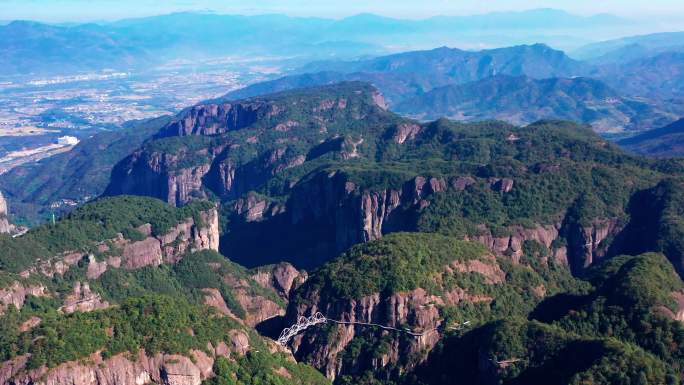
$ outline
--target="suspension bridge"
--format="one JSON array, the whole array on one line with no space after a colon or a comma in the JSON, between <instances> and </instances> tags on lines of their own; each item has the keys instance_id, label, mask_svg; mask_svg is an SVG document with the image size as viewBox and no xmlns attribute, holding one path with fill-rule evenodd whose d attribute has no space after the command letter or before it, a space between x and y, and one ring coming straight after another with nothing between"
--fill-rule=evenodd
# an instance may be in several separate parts
<instances>
[{"instance_id":1,"label":"suspension bridge","mask_svg":"<svg viewBox=\"0 0 684 385\"><path fill-rule=\"evenodd\" d=\"M371 327L375 327L390 331L398 332L410 335L416 337L421 337L438 330L437 328L430 329L420 332L413 331L405 328L401 329L389 326L366 322L343 321L331 319L326 317L319 311L309 317L300 316L295 324L290 327L284 329L277 340L277 343L285 347L292 338L307 329L320 324L331 323L345 325L351 325ZM457 326L457 328L450 328L453 329L459 329L469 325L471 321L467 321Z\"/></svg>"}]
</instances>

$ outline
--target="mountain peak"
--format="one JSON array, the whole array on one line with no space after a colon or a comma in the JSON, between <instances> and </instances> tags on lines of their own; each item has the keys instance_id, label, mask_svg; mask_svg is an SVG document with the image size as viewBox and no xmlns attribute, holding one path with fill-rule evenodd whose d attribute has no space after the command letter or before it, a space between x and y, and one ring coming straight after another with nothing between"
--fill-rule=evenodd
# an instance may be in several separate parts
<instances>
[{"instance_id":1,"label":"mountain peak","mask_svg":"<svg viewBox=\"0 0 684 385\"><path fill-rule=\"evenodd\" d=\"M226 97L205 102L183 111L170 123L160 130L156 137L199 135L216 135L251 127L282 129L281 125L300 125L302 115L323 122L333 116L350 114L359 116L370 113L384 111L387 107L381 94L370 84L357 81L351 81L307 88L290 90L239 100L228 100Z\"/></svg>"}]
</instances>

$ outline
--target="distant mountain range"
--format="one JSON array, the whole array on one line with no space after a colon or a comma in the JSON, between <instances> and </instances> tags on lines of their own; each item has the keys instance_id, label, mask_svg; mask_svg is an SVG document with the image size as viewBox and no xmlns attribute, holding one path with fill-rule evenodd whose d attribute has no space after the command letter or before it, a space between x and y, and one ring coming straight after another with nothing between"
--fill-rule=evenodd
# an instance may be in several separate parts
<instances>
[{"instance_id":1,"label":"distant mountain range","mask_svg":"<svg viewBox=\"0 0 684 385\"><path fill-rule=\"evenodd\" d=\"M646 56L623 63L614 63L597 66L593 75L619 90L626 95L645 97L664 100L672 98L677 98L681 99L682 95L681 91L684 86L684 52L669 51L650 56Z\"/></svg>"},{"instance_id":2,"label":"distant mountain range","mask_svg":"<svg viewBox=\"0 0 684 385\"><path fill-rule=\"evenodd\" d=\"M625 130L643 130L666 125L684 115L684 103L677 101L677 86L682 83L680 67L684 66L684 58L675 53L664 54L625 66L612 65L596 66L574 60L562 52L540 44L487 50L467 51L445 47L426 51L415 51L356 61L329 61L312 63L300 69L298 74L249 86L226 95L223 99L240 99L290 89L353 80L370 82L380 89L394 111L423 119L435 119L442 116L468 121L497 118L517 124L527 124L540 119L555 118L566 119L591 125L599 132L619 132Z\"/></svg>"},{"instance_id":3,"label":"distant mountain range","mask_svg":"<svg viewBox=\"0 0 684 385\"><path fill-rule=\"evenodd\" d=\"M630 22L608 15L583 17L552 9L539 9L528 11L454 17L437 17L421 20L401 20L369 14L362 14L338 20L318 18L301 18L278 15L243 16L194 13L182 13L96 24L54 25L23 21L0 24L0 72L4 75L33 73L50 74L109 68L122 69L141 69L170 60L235 55L280 55L313 59L353 57L412 49L432 47L438 44L455 45L472 48L484 46L503 46L534 42L543 42L564 47L580 45L587 40L587 31L605 28L622 28ZM479 32L484 28L492 32L484 38ZM549 32L540 35L541 28Z\"/></svg>"},{"instance_id":4,"label":"distant mountain range","mask_svg":"<svg viewBox=\"0 0 684 385\"><path fill-rule=\"evenodd\" d=\"M661 157L684 156L684 119L682 119L664 127L648 131L639 135L618 141L619 145L630 151L642 154Z\"/></svg>"},{"instance_id":5,"label":"distant mountain range","mask_svg":"<svg viewBox=\"0 0 684 385\"><path fill-rule=\"evenodd\" d=\"M471 51L443 47L431 50L407 52L370 59L346 62L342 61L332 61L312 63L299 70L300 74L288 76L278 79L250 86L227 94L226 98L243 98L276 91L305 86L319 85L346 80L366 81L374 84L381 90L390 104L397 104L407 99L424 93L437 87L476 81L497 75L526 76L535 78L562 77L569 77L589 72L589 67L570 58L561 51L555 50L543 44L535 44L489 50Z\"/></svg>"},{"instance_id":6,"label":"distant mountain range","mask_svg":"<svg viewBox=\"0 0 684 385\"><path fill-rule=\"evenodd\" d=\"M660 106L633 99L623 98L616 91L600 81L588 78L563 78L533 79L524 76L514 77L500 75L469 83L452 85L436 88L426 93L404 101L394 107L397 112L422 119L433 119L445 117L466 121L497 119L521 125L531 123L543 119L561 119L590 124L598 132L647 129L676 119L678 115L661 110Z\"/></svg>"},{"instance_id":7,"label":"distant mountain range","mask_svg":"<svg viewBox=\"0 0 684 385\"><path fill-rule=\"evenodd\" d=\"M656 54L669 51L684 52L684 32L666 32L664 33L659 33L627 37L595 43L588 44L572 52L573 57L597 63L626 62L646 56L652 56Z\"/></svg>"}]
</instances>

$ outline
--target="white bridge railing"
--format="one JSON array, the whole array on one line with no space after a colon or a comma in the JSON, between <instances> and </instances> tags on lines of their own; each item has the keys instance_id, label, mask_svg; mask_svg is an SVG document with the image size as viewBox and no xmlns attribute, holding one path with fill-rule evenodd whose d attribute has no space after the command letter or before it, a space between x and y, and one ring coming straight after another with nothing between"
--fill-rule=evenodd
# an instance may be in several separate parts
<instances>
[{"instance_id":1,"label":"white bridge railing","mask_svg":"<svg viewBox=\"0 0 684 385\"><path fill-rule=\"evenodd\" d=\"M291 338L310 327L320 324L330 322L338 324L377 327L385 330L389 330L404 333L416 337L420 337L432 332L437 331L437 328L432 329L421 332L415 332L409 329L402 329L373 323L361 322L340 321L327 318L322 313L318 312L308 317L300 316L295 324L290 327L283 330L276 342L282 346L287 346L287 345ZM452 329L459 329L468 325L471 322L467 321L457 327Z\"/></svg>"}]
</instances>

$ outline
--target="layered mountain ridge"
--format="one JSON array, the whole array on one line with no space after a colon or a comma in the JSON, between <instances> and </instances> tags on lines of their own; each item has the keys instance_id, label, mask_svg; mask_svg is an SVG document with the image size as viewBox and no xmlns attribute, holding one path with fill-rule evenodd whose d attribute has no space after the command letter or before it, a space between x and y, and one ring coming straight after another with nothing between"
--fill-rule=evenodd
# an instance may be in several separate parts
<instances>
[{"instance_id":1,"label":"layered mountain ridge","mask_svg":"<svg viewBox=\"0 0 684 385\"><path fill-rule=\"evenodd\" d=\"M684 135L684 119L680 119L672 124L636 135L632 137L620 140L618 144L630 151L646 155L665 157L682 156L684 153Z\"/></svg>"},{"instance_id":2,"label":"layered mountain ridge","mask_svg":"<svg viewBox=\"0 0 684 385\"><path fill-rule=\"evenodd\" d=\"M90 385L68 371L108 384L109 373L135 373L142 383L229 383L316 384L435 384L454 374L449 364L463 373L463 383L537 383L547 377L566 383L619 376L607 368L621 367L631 383L676 383L683 354L682 297L682 203L677 193L683 186L684 165L679 159L653 159L627 154L585 126L551 119L521 127L498 121L462 123L442 119L424 123L393 114L376 88L362 82L348 82L231 101L219 99L189 108L162 124L136 149L114 166L105 195L57 221L37 228L18 238L0 237L2 298L22 299L5 301L3 320L8 337L0 342L6 384L19 381ZM255 330L273 338L299 318L321 312L331 321L308 329L288 343L291 355ZM54 343L50 330L57 330L57 340L72 340L74 328L84 331L79 349ZM460 348L467 355L465 370L452 362ZM558 363L568 361L567 370L558 373ZM575 360L579 350L594 352ZM138 314L160 314L147 321Z\"/></svg>"},{"instance_id":3,"label":"layered mountain ridge","mask_svg":"<svg viewBox=\"0 0 684 385\"><path fill-rule=\"evenodd\" d=\"M677 52L667 52L651 57L640 57L628 63L596 65L573 60L562 52L540 44L477 51L466 51L444 47L426 51L416 51L351 62L337 61L313 63L301 69L301 73L252 85L225 95L228 100L261 95L294 88L328 84L343 80L368 81L381 91L394 111L416 117L431 119L446 117L467 121L497 118L516 124L527 124L542 119L564 119L592 125L597 132L619 132L627 130L644 130L665 125L677 120L684 112L676 94L682 60Z\"/></svg>"},{"instance_id":4,"label":"layered mountain ridge","mask_svg":"<svg viewBox=\"0 0 684 385\"><path fill-rule=\"evenodd\" d=\"M409 99L395 107L397 112L423 119L432 119L443 117L466 121L475 121L487 119L496 119L510 122L514 124L527 124L543 119L559 119L587 123L595 130L603 133L646 130L669 122L678 117L677 113L668 112L656 103L651 103L636 99L624 98L617 92L600 81L589 78L550 78L539 80L521 77L495 76L471 83L439 87L419 96Z\"/></svg>"},{"instance_id":5,"label":"layered mountain ridge","mask_svg":"<svg viewBox=\"0 0 684 385\"><path fill-rule=\"evenodd\" d=\"M225 243L242 243L245 251L233 247L230 257L254 267L259 264L241 258L243 252L274 262L285 259L303 266L311 266L304 257L294 261L288 254L305 243L311 250L303 254L334 256L354 244L377 239L390 232L445 226L431 221L453 195L482 194L495 205L517 205L532 197L518 196L517 191L557 178L584 178L592 186L592 173L601 172L618 186L625 185L618 175L629 171L607 165L593 166L595 157L616 157L639 170L644 160L630 159L584 128L563 123L538 123L522 129L502 123L460 125L442 120L425 125L388 113L377 91L363 83L343 83L225 104L208 104L194 107L160 130L156 137L115 167L107 195L130 194L153 196L180 207L195 199L215 197L224 201L223 212L231 224L224 236ZM565 251L573 268L579 269L595 261L600 242L620 231L628 194L619 206L611 207L614 203L601 203L603 213L581 224L564 212L575 205L584 205L580 198L588 194L594 200L596 192L578 192L576 196L555 197L552 201L516 218L504 213L498 223L465 221L451 230L475 239L500 252L537 236L515 228L517 224L532 222L548 247L558 237L576 240L577 246ZM545 134L569 143L584 143L592 149L555 153L553 139L540 141ZM281 239L288 240L272 249L257 243L257 233L277 229ZM507 148L515 166L477 164L490 161L493 149ZM644 169L642 178L634 183L645 183L656 175ZM507 234L528 234L512 240L499 235L504 227ZM532 143L540 149L531 154L525 152ZM546 194L553 194L555 186L549 185ZM444 157L453 163L441 163L439 159ZM297 233L308 233L306 241Z\"/></svg>"}]
</instances>

